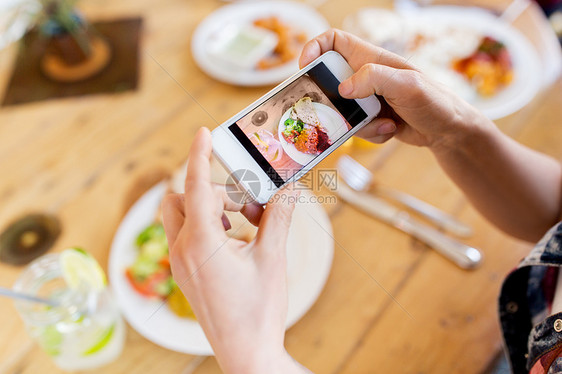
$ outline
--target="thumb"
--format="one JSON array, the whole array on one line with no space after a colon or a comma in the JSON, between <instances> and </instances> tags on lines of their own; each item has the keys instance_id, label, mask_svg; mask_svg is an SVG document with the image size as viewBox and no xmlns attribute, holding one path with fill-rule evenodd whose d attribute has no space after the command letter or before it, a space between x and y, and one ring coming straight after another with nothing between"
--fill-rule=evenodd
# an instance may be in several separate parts
<instances>
[{"instance_id":1,"label":"thumb","mask_svg":"<svg viewBox=\"0 0 562 374\"><path fill-rule=\"evenodd\" d=\"M414 70L402 69L397 69L384 65L374 64L370 63L364 65L355 73L350 77L341 83L339 87L339 92L343 97L352 99L359 98L364 98L374 94L380 95L389 100L397 98L400 94L400 92L404 93L407 85L407 79L405 79L405 74L416 73Z\"/></svg>"},{"instance_id":2,"label":"thumb","mask_svg":"<svg viewBox=\"0 0 562 374\"><path fill-rule=\"evenodd\" d=\"M256 238L256 245L257 251L267 255L268 253L277 252L273 249L280 248L285 249L289 229L291 222L296 200L298 195L295 191L288 189L289 185L277 193L270 199L262 216Z\"/></svg>"}]
</instances>

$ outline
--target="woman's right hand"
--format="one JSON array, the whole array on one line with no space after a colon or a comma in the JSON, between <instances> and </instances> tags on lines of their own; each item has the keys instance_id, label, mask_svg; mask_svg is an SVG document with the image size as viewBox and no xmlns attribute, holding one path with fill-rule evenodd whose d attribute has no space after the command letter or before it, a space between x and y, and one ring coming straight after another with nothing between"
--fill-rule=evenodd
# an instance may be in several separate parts
<instances>
[{"instance_id":1,"label":"woman's right hand","mask_svg":"<svg viewBox=\"0 0 562 374\"><path fill-rule=\"evenodd\" d=\"M523 146L504 134L484 115L444 86L432 81L403 58L339 30L330 30L313 39L304 46L299 65L304 66L326 52L332 50L339 52L356 72L339 86L340 95L347 98L363 98L376 93L384 98L383 109L377 118L356 134L374 142L381 143L393 137L411 145L426 146L432 151L440 165L474 205L488 220L507 233L526 240L535 241L542 237L547 229L559 221L562 210L561 188L562 174L558 161Z\"/></svg>"},{"instance_id":2,"label":"woman's right hand","mask_svg":"<svg viewBox=\"0 0 562 374\"><path fill-rule=\"evenodd\" d=\"M444 86L430 80L404 58L368 43L353 35L336 29L332 29L318 36L307 43L303 49L300 59L301 68L327 51L334 50L341 54L356 72L351 77L340 84L339 91L342 96L351 99L362 98L375 94L382 96L386 102L379 116L356 134L375 143L383 143L394 136L406 143L419 146L426 146L434 150L456 146L470 131L482 126L493 125L489 120L474 108Z\"/></svg>"}]
</instances>

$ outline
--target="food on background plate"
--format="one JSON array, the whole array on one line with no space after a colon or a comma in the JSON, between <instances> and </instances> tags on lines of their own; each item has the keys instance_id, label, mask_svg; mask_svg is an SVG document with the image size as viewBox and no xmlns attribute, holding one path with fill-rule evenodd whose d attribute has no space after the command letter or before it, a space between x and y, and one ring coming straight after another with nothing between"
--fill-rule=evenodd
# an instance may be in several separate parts
<instances>
[{"instance_id":1,"label":"food on background plate","mask_svg":"<svg viewBox=\"0 0 562 374\"><path fill-rule=\"evenodd\" d=\"M184 317L192 319L197 319L189 303L181 291L178 286L175 286L170 294L167 299L167 303L169 307L176 315L180 317Z\"/></svg>"},{"instance_id":2,"label":"food on background plate","mask_svg":"<svg viewBox=\"0 0 562 374\"><path fill-rule=\"evenodd\" d=\"M399 14L391 10L379 8L366 8L348 17L344 20L343 28L348 31L376 45L395 53L402 54L407 37L406 26Z\"/></svg>"},{"instance_id":3,"label":"food on background plate","mask_svg":"<svg viewBox=\"0 0 562 374\"><path fill-rule=\"evenodd\" d=\"M479 94L483 96L491 96L495 94L502 88L510 83L513 78L513 69L510 54L504 44L489 36L485 36L482 40L480 44L474 53L467 57L454 61L453 66L456 71L464 75L476 88Z\"/></svg>"},{"instance_id":4,"label":"food on background plate","mask_svg":"<svg viewBox=\"0 0 562 374\"><path fill-rule=\"evenodd\" d=\"M142 231L137 237L135 244L138 249L138 255L133 264L125 272L130 284L137 292L146 297L153 298L165 299L171 310L177 315L181 317L188 317L194 319L195 317L187 301L172 278L169 258L168 245L164 229L161 223L153 223Z\"/></svg>"},{"instance_id":5,"label":"food on background plate","mask_svg":"<svg viewBox=\"0 0 562 374\"><path fill-rule=\"evenodd\" d=\"M155 222L144 229L136 238L135 245L138 250L138 254L134 262L125 272L127 279L134 290L146 298L166 300L167 305L176 316L185 318L196 319L195 315L187 300L172 277L169 259L169 250L167 240L163 226L160 222ZM225 212L233 228L227 232L232 237L249 242L255 237L256 231L255 227L251 225L245 225L246 221L242 213L230 212Z\"/></svg>"},{"instance_id":6,"label":"food on background plate","mask_svg":"<svg viewBox=\"0 0 562 374\"><path fill-rule=\"evenodd\" d=\"M284 128L282 132L282 136L288 143L293 144L298 151L308 154L317 155L326 150L332 143L326 131L319 120L311 99L308 97L304 97L295 103L291 109L289 117L284 123Z\"/></svg>"},{"instance_id":7,"label":"food on background plate","mask_svg":"<svg viewBox=\"0 0 562 374\"><path fill-rule=\"evenodd\" d=\"M280 142L274 137L272 133L263 129L261 129L256 132L252 133L249 138L256 147L269 162L274 162L280 160L283 154L283 150Z\"/></svg>"},{"instance_id":8,"label":"food on background plate","mask_svg":"<svg viewBox=\"0 0 562 374\"><path fill-rule=\"evenodd\" d=\"M263 70L273 68L288 62L296 58L302 47L308 38L307 34L282 21L277 16L271 16L257 19L253 22L254 26L266 29L278 35L278 43L271 55L260 60L257 65L258 69Z\"/></svg>"},{"instance_id":9,"label":"food on background plate","mask_svg":"<svg viewBox=\"0 0 562 374\"><path fill-rule=\"evenodd\" d=\"M448 86L466 100L473 102L479 98L489 98L497 94L512 82L514 73L508 48L500 41L467 25L450 22L439 22L429 19L377 8L366 8L347 18L344 22L345 29L376 45L380 45L407 58L414 65L434 79Z\"/></svg>"},{"instance_id":10,"label":"food on background plate","mask_svg":"<svg viewBox=\"0 0 562 374\"><path fill-rule=\"evenodd\" d=\"M243 25L229 24L222 28L210 41L208 47L209 53L226 64L243 69L254 69L260 60L272 54L278 43L278 37L274 32L258 27L250 25Z\"/></svg>"}]
</instances>

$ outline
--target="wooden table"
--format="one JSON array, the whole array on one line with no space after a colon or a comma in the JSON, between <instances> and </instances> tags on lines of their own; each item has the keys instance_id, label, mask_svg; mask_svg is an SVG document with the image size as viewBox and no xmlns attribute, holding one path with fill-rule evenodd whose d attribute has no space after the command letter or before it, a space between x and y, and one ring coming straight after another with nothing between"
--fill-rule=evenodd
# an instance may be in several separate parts
<instances>
[{"instance_id":1,"label":"wooden table","mask_svg":"<svg viewBox=\"0 0 562 374\"><path fill-rule=\"evenodd\" d=\"M140 15L145 19L140 90L133 92L59 100L0 109L0 228L24 213L37 211L54 213L62 220L63 232L53 251L76 245L86 248L106 267L109 247L116 229L128 208L146 189L185 161L196 128L217 125L168 75L160 64L220 123L266 92L269 88L242 88L229 86L205 76L196 66L190 54L190 36L201 19L224 3L208 0L91 0L80 3L89 19L109 19L121 16ZM418 241L341 203L327 207L337 242L333 268L323 293L307 315L287 332L286 347L296 359L317 373L481 373L489 367L502 349L496 311L496 299L503 278L529 250L530 245L504 235L482 219L440 169L428 150L393 143L371 150L347 150L377 173L377 179L421 198L453 214L474 227L475 235L466 242L482 249L486 257L482 267L474 271L461 270ZM561 159L562 80L558 80L523 110L496 122L501 129L517 140ZM215 359L174 353L151 343L129 328L122 358L102 370L109 373L220 373ZM0 300L0 372L14 373L59 372L50 359L29 338L11 302ZM390 6L391 1L329 0L313 2L334 27L340 26L344 16L366 5ZM16 47L0 51L0 87L6 86ZM11 286L22 268L0 265L0 286ZM325 161L327 168L334 164L337 154ZM410 314L405 313L385 290Z\"/></svg>"}]
</instances>

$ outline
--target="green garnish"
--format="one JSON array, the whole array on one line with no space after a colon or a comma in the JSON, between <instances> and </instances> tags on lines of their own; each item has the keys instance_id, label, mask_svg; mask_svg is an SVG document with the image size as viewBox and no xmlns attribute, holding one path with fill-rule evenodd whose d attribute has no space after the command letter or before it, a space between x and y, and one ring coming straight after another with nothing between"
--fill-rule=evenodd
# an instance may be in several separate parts
<instances>
[{"instance_id":1,"label":"green garnish","mask_svg":"<svg viewBox=\"0 0 562 374\"><path fill-rule=\"evenodd\" d=\"M293 131L298 133L302 132L304 128L304 124L300 119L295 121L294 119L289 118L284 122L285 128L283 132L286 136L290 136Z\"/></svg>"},{"instance_id":2,"label":"green garnish","mask_svg":"<svg viewBox=\"0 0 562 374\"><path fill-rule=\"evenodd\" d=\"M166 280L162 282L157 284L155 287L155 291L160 295L165 297L169 295L173 290L176 285L176 284L172 277L171 276L166 279Z\"/></svg>"},{"instance_id":3,"label":"green garnish","mask_svg":"<svg viewBox=\"0 0 562 374\"><path fill-rule=\"evenodd\" d=\"M145 243L150 240L157 239L165 239L166 238L164 229L162 224L156 223L149 226L141 232L138 236L136 240L136 245L140 247Z\"/></svg>"}]
</instances>

